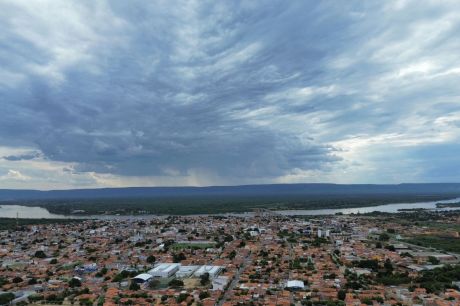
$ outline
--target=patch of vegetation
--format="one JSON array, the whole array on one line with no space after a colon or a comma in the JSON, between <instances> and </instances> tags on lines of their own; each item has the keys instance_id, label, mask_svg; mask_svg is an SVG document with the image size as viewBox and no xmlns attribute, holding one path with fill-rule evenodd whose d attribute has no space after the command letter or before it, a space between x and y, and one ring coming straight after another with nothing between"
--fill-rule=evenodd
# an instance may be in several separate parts
<instances>
[{"instance_id":1,"label":"patch of vegetation","mask_svg":"<svg viewBox=\"0 0 460 306\"><path fill-rule=\"evenodd\" d=\"M407 275L409 274L401 273L394 273L392 274L382 275L377 277L376 280L377 282L382 284L386 286L396 286L404 284L408 284L411 283L412 279Z\"/></svg>"},{"instance_id":2,"label":"patch of vegetation","mask_svg":"<svg viewBox=\"0 0 460 306\"><path fill-rule=\"evenodd\" d=\"M133 281L133 282L130 283L129 290L136 291L140 289L140 285Z\"/></svg>"},{"instance_id":3,"label":"patch of vegetation","mask_svg":"<svg viewBox=\"0 0 460 306\"><path fill-rule=\"evenodd\" d=\"M377 271L379 268L379 263L377 260L371 259L362 259L364 260L354 261L352 262L353 266L361 268L368 269L375 271Z\"/></svg>"},{"instance_id":4,"label":"patch of vegetation","mask_svg":"<svg viewBox=\"0 0 460 306\"><path fill-rule=\"evenodd\" d=\"M2 287L4 285L9 283L9 282L6 278L2 277L0 277L0 287Z\"/></svg>"},{"instance_id":5,"label":"patch of vegetation","mask_svg":"<svg viewBox=\"0 0 460 306\"><path fill-rule=\"evenodd\" d=\"M453 203L436 203L436 207L439 208L456 208L460 207L460 202L455 202Z\"/></svg>"},{"instance_id":6,"label":"patch of vegetation","mask_svg":"<svg viewBox=\"0 0 460 306\"><path fill-rule=\"evenodd\" d=\"M0 218L0 230L14 230L25 231L27 226L34 225L58 224L67 224L71 223L82 222L82 219L77 220L73 219L26 219L6 218Z\"/></svg>"},{"instance_id":7,"label":"patch of vegetation","mask_svg":"<svg viewBox=\"0 0 460 306\"><path fill-rule=\"evenodd\" d=\"M174 288L182 287L184 286L184 282L182 280L176 279L172 279L169 283L168 285Z\"/></svg>"},{"instance_id":8,"label":"patch of vegetation","mask_svg":"<svg viewBox=\"0 0 460 306\"><path fill-rule=\"evenodd\" d=\"M76 278L72 278L69 282L69 287L73 288L76 287L81 287L81 282L80 280Z\"/></svg>"},{"instance_id":9,"label":"patch of vegetation","mask_svg":"<svg viewBox=\"0 0 460 306\"><path fill-rule=\"evenodd\" d=\"M215 245L211 243L176 243L171 246L171 248L175 250L188 249L193 249L197 250L198 249L202 249L213 248Z\"/></svg>"},{"instance_id":10,"label":"patch of vegetation","mask_svg":"<svg viewBox=\"0 0 460 306\"><path fill-rule=\"evenodd\" d=\"M429 222L423 225L425 226L436 229L443 230L448 230L460 232L460 224L456 223L437 222Z\"/></svg>"},{"instance_id":11,"label":"patch of vegetation","mask_svg":"<svg viewBox=\"0 0 460 306\"><path fill-rule=\"evenodd\" d=\"M205 272L207 273L202 274L200 277L200 283L203 287L204 286L210 283L210 277L209 273Z\"/></svg>"},{"instance_id":12,"label":"patch of vegetation","mask_svg":"<svg viewBox=\"0 0 460 306\"><path fill-rule=\"evenodd\" d=\"M112 282L120 282L127 278L136 276L138 273L138 271L128 271L124 270L122 271L116 275L115 276L112 280Z\"/></svg>"},{"instance_id":13,"label":"patch of vegetation","mask_svg":"<svg viewBox=\"0 0 460 306\"><path fill-rule=\"evenodd\" d=\"M174 263L178 263L182 261L182 260L186 260L186 257L184 253L174 253L173 256L173 261Z\"/></svg>"},{"instance_id":14,"label":"patch of vegetation","mask_svg":"<svg viewBox=\"0 0 460 306\"><path fill-rule=\"evenodd\" d=\"M44 258L48 257L47 256L44 252L45 251L39 250L35 252L34 257L43 259Z\"/></svg>"},{"instance_id":15,"label":"patch of vegetation","mask_svg":"<svg viewBox=\"0 0 460 306\"><path fill-rule=\"evenodd\" d=\"M421 287L425 288L429 293L437 293L446 289L453 287L452 282L456 281L460 281L460 265L452 266L447 265L447 266L442 267L427 271L422 272L422 274L417 281L419 282Z\"/></svg>"},{"instance_id":16,"label":"patch of vegetation","mask_svg":"<svg viewBox=\"0 0 460 306\"><path fill-rule=\"evenodd\" d=\"M444 251L460 253L460 238L429 235L420 235L405 240L406 242L417 245L425 247L429 247Z\"/></svg>"},{"instance_id":17,"label":"patch of vegetation","mask_svg":"<svg viewBox=\"0 0 460 306\"><path fill-rule=\"evenodd\" d=\"M4 293L0 294L0 305L8 305L15 297L13 293Z\"/></svg>"},{"instance_id":18,"label":"patch of vegetation","mask_svg":"<svg viewBox=\"0 0 460 306\"><path fill-rule=\"evenodd\" d=\"M335 209L356 207L375 206L393 203L405 203L443 200L451 198L455 195L428 195L398 194L354 195L345 194L294 195L246 196L225 195L219 196L188 196L141 198L106 198L84 199L36 200L2 202L2 205L10 204L42 207L48 209L51 213L69 215L76 210L83 210L85 215L110 214L133 215L144 214L159 214L174 215L230 213L247 212L259 208L276 210L289 209L323 209L328 208Z\"/></svg>"}]
</instances>

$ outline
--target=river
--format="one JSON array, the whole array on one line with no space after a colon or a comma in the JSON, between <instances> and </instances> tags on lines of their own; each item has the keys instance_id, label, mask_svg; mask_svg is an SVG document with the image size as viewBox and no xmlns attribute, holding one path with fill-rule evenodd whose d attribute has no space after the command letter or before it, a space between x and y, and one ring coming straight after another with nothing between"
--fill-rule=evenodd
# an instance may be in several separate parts
<instances>
[{"instance_id":1,"label":"river","mask_svg":"<svg viewBox=\"0 0 460 306\"><path fill-rule=\"evenodd\" d=\"M437 208L436 203L451 203L460 202L460 197L448 200L427 202L405 203L397 203L375 206L371 206L354 208L332 209L295 210L284 210L276 211L277 213L288 216L291 215L333 215L337 213L347 214L368 213L374 211L392 213L396 213L401 209L415 209L419 208L438 211L455 210L460 208ZM54 219L65 218L84 218L107 219L116 219L143 218L153 217L155 215L124 216L112 215L78 216L73 216L61 215L50 213L47 209L40 207L33 207L18 205L0 205L0 217L7 218L34 218ZM245 213L223 214L223 215L246 216L250 216L254 214L252 212Z\"/></svg>"}]
</instances>

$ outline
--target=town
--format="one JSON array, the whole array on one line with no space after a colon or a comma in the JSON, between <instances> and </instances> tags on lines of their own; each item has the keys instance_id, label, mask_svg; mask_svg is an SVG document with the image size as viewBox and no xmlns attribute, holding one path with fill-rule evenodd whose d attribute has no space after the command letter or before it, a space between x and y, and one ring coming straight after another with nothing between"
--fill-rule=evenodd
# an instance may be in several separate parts
<instances>
[{"instance_id":1,"label":"town","mask_svg":"<svg viewBox=\"0 0 460 306\"><path fill-rule=\"evenodd\" d=\"M455 247L458 242L460 214L456 212L425 213L431 222L421 222L422 212L390 214L346 215L288 217L261 211L247 216L218 215L214 216L180 216L83 220L76 222L20 226L0 232L0 305L221 305L426 305L447 306L460 305L460 267ZM449 240L447 249L435 239L430 246L422 243L431 236Z\"/></svg>"}]
</instances>

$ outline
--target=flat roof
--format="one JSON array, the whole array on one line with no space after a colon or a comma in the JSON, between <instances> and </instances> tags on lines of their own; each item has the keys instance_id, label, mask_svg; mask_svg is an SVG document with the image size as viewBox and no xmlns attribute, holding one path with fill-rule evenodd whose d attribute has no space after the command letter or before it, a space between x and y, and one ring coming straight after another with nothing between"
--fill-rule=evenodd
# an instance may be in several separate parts
<instances>
[{"instance_id":1,"label":"flat roof","mask_svg":"<svg viewBox=\"0 0 460 306\"><path fill-rule=\"evenodd\" d=\"M146 273L142 273L134 277L134 279L139 279L145 281L150 280L148 279L152 278L152 275Z\"/></svg>"},{"instance_id":2,"label":"flat roof","mask_svg":"<svg viewBox=\"0 0 460 306\"><path fill-rule=\"evenodd\" d=\"M288 288L304 288L304 282L299 280L288 280L287 285Z\"/></svg>"},{"instance_id":3,"label":"flat roof","mask_svg":"<svg viewBox=\"0 0 460 306\"><path fill-rule=\"evenodd\" d=\"M219 271L225 267L221 266L216 266L204 265L199 268L198 269L195 273L195 274L199 274L206 273L206 272L211 274L219 272Z\"/></svg>"},{"instance_id":4,"label":"flat roof","mask_svg":"<svg viewBox=\"0 0 460 306\"><path fill-rule=\"evenodd\" d=\"M200 266L189 265L191 266L182 266L179 268L179 272L191 272L196 270Z\"/></svg>"},{"instance_id":5,"label":"flat roof","mask_svg":"<svg viewBox=\"0 0 460 306\"><path fill-rule=\"evenodd\" d=\"M175 269L179 268L182 265L178 263L162 263L160 264L149 271L149 273L164 272L168 272Z\"/></svg>"}]
</instances>

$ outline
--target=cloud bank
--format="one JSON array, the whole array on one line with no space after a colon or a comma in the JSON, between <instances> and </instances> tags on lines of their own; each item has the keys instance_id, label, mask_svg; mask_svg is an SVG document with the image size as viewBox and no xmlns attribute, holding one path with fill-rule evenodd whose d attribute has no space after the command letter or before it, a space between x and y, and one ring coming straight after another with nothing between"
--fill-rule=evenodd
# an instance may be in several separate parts
<instances>
[{"instance_id":1,"label":"cloud bank","mask_svg":"<svg viewBox=\"0 0 460 306\"><path fill-rule=\"evenodd\" d=\"M373 182L378 183L460 181L460 158L458 154L460 133L460 7L456 1L385 1L312 2L296 1L207 2L203 1L65 1L15 1L0 3L0 105L2 110L0 128L0 184L5 187L59 188L140 185L193 185L323 181L343 183Z\"/></svg>"}]
</instances>

